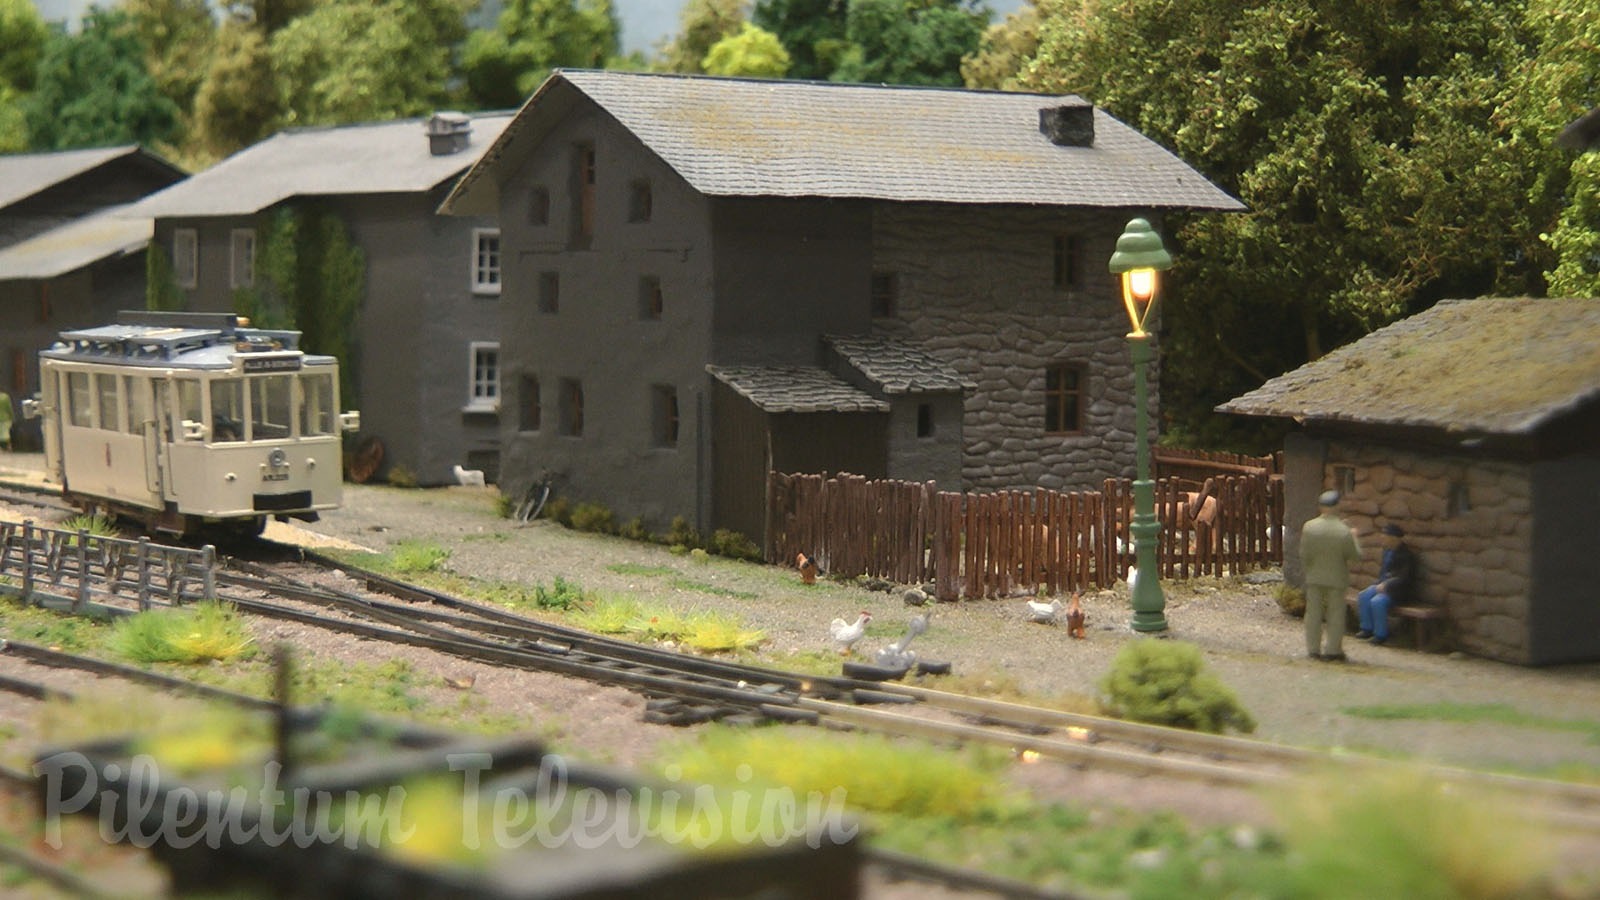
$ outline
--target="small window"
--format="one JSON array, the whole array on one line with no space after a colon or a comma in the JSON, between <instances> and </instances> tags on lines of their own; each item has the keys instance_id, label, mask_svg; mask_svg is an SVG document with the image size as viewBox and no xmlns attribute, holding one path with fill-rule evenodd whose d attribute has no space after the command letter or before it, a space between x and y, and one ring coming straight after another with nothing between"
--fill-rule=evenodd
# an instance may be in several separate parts
<instances>
[{"instance_id":1,"label":"small window","mask_svg":"<svg viewBox=\"0 0 1600 900\"><path fill-rule=\"evenodd\" d=\"M1356 470L1354 466L1346 465L1335 465L1332 470L1333 474L1333 489L1338 491L1342 494L1349 495L1354 492L1356 484Z\"/></svg>"},{"instance_id":2,"label":"small window","mask_svg":"<svg viewBox=\"0 0 1600 900\"><path fill-rule=\"evenodd\" d=\"M231 232L230 273L230 288L252 288L254 281L255 232L251 229L235 229Z\"/></svg>"},{"instance_id":3,"label":"small window","mask_svg":"<svg viewBox=\"0 0 1600 900\"><path fill-rule=\"evenodd\" d=\"M1060 290L1080 287L1081 272L1079 263L1080 249L1080 238L1072 235L1057 235L1053 242L1053 285Z\"/></svg>"},{"instance_id":4,"label":"small window","mask_svg":"<svg viewBox=\"0 0 1600 900\"><path fill-rule=\"evenodd\" d=\"M202 399L201 384L198 379L178 379L176 383L177 389L178 426L185 421L203 425L204 417ZM181 429L174 428L175 437L180 440L184 440Z\"/></svg>"},{"instance_id":5,"label":"small window","mask_svg":"<svg viewBox=\"0 0 1600 900\"><path fill-rule=\"evenodd\" d=\"M184 288L194 288L197 284L197 233L195 229L179 228L174 231L172 260L173 276L178 286Z\"/></svg>"},{"instance_id":6,"label":"small window","mask_svg":"<svg viewBox=\"0 0 1600 900\"><path fill-rule=\"evenodd\" d=\"M294 375L273 375L250 378L249 382L251 431L249 440L282 440L291 437L291 394Z\"/></svg>"},{"instance_id":7,"label":"small window","mask_svg":"<svg viewBox=\"0 0 1600 900\"><path fill-rule=\"evenodd\" d=\"M539 281L538 308L540 312L550 314L558 313L559 307L560 282L558 273L553 271L540 272Z\"/></svg>"},{"instance_id":8,"label":"small window","mask_svg":"<svg viewBox=\"0 0 1600 900\"><path fill-rule=\"evenodd\" d=\"M492 411L497 409L499 404L499 379L498 344L490 342L473 342L470 346L470 394L468 409L480 411Z\"/></svg>"},{"instance_id":9,"label":"small window","mask_svg":"<svg viewBox=\"0 0 1600 900\"><path fill-rule=\"evenodd\" d=\"M498 229L473 229L473 248L472 289L475 294L499 294L501 290L501 266L500 233Z\"/></svg>"},{"instance_id":10,"label":"small window","mask_svg":"<svg viewBox=\"0 0 1600 900\"><path fill-rule=\"evenodd\" d=\"M932 437L934 433L934 421L932 405L927 403L918 404L917 411L916 433L919 438L925 438Z\"/></svg>"},{"instance_id":11,"label":"small window","mask_svg":"<svg viewBox=\"0 0 1600 900\"><path fill-rule=\"evenodd\" d=\"M629 223L642 223L650 221L653 211L653 197L651 183L647 180L640 179L633 182L630 190L629 213Z\"/></svg>"},{"instance_id":12,"label":"small window","mask_svg":"<svg viewBox=\"0 0 1600 900\"><path fill-rule=\"evenodd\" d=\"M132 376L123 376L124 396L126 400L127 412L126 431L131 434L143 434L152 419L151 402L151 382L147 378Z\"/></svg>"},{"instance_id":13,"label":"small window","mask_svg":"<svg viewBox=\"0 0 1600 900\"><path fill-rule=\"evenodd\" d=\"M212 380L209 385L211 404L211 442L236 442L244 440L244 385L239 378Z\"/></svg>"},{"instance_id":14,"label":"small window","mask_svg":"<svg viewBox=\"0 0 1600 900\"><path fill-rule=\"evenodd\" d=\"M536 376L524 375L519 378L519 431L535 432L540 429L542 412L539 380Z\"/></svg>"},{"instance_id":15,"label":"small window","mask_svg":"<svg viewBox=\"0 0 1600 900\"><path fill-rule=\"evenodd\" d=\"M527 219L529 225L543 226L549 224L550 198L548 189L542 186L536 186L530 190Z\"/></svg>"},{"instance_id":16,"label":"small window","mask_svg":"<svg viewBox=\"0 0 1600 900\"><path fill-rule=\"evenodd\" d=\"M885 318L894 316L896 312L898 287L896 274L883 272L872 274L870 287L871 315L876 318Z\"/></svg>"},{"instance_id":17,"label":"small window","mask_svg":"<svg viewBox=\"0 0 1600 900\"><path fill-rule=\"evenodd\" d=\"M1045 433L1050 434L1072 434L1082 431L1082 391L1084 379L1081 367L1069 364L1052 365L1046 369L1045 404Z\"/></svg>"},{"instance_id":18,"label":"small window","mask_svg":"<svg viewBox=\"0 0 1600 900\"><path fill-rule=\"evenodd\" d=\"M1465 481L1455 481L1450 484L1447 501L1446 518L1455 518L1465 515L1471 511L1471 506L1468 486Z\"/></svg>"},{"instance_id":19,"label":"small window","mask_svg":"<svg viewBox=\"0 0 1600 900\"><path fill-rule=\"evenodd\" d=\"M93 420L93 399L89 374L84 372L69 372L67 376L67 392L69 403L69 420L72 425L78 427L91 427Z\"/></svg>"},{"instance_id":20,"label":"small window","mask_svg":"<svg viewBox=\"0 0 1600 900\"><path fill-rule=\"evenodd\" d=\"M639 293L641 318L648 320L659 320L663 317L664 303L660 279L654 276L646 276L640 279Z\"/></svg>"},{"instance_id":21,"label":"small window","mask_svg":"<svg viewBox=\"0 0 1600 900\"><path fill-rule=\"evenodd\" d=\"M117 375L101 373L94 376L97 396L98 427L103 430L117 431L121 429L119 418L118 381Z\"/></svg>"},{"instance_id":22,"label":"small window","mask_svg":"<svg viewBox=\"0 0 1600 900\"><path fill-rule=\"evenodd\" d=\"M305 436L330 435L334 433L333 377L327 374L300 375L302 399L300 415L300 435Z\"/></svg>"},{"instance_id":23,"label":"small window","mask_svg":"<svg viewBox=\"0 0 1600 900\"><path fill-rule=\"evenodd\" d=\"M575 379L562 379L560 383L559 409L560 421L560 434L567 436L581 436L583 432L583 392L581 382Z\"/></svg>"},{"instance_id":24,"label":"small window","mask_svg":"<svg viewBox=\"0 0 1600 900\"><path fill-rule=\"evenodd\" d=\"M652 445L656 447L670 448L677 446L679 429L679 407L675 387L668 385L656 385L651 388L652 408Z\"/></svg>"}]
</instances>

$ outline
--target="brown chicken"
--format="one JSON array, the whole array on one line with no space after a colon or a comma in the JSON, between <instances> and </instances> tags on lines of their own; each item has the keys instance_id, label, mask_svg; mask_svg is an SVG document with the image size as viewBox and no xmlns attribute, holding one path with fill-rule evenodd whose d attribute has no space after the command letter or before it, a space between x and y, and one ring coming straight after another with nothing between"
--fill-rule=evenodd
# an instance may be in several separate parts
<instances>
[{"instance_id":1,"label":"brown chicken","mask_svg":"<svg viewBox=\"0 0 1600 900\"><path fill-rule=\"evenodd\" d=\"M818 567L814 560L810 558L806 553L800 551L796 558L796 565L802 576L803 583L808 584L814 584L818 571Z\"/></svg>"},{"instance_id":2,"label":"brown chicken","mask_svg":"<svg viewBox=\"0 0 1600 900\"><path fill-rule=\"evenodd\" d=\"M1067 623L1069 635L1074 638L1081 639L1086 637L1085 625L1086 619L1086 613L1081 609L1079 593L1074 593L1071 597L1067 613Z\"/></svg>"}]
</instances>

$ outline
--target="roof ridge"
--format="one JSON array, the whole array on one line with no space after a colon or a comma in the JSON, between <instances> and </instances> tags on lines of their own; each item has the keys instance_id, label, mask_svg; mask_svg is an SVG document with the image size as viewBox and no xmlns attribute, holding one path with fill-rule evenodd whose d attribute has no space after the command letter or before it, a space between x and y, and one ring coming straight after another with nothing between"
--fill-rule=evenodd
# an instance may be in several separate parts
<instances>
[{"instance_id":1,"label":"roof ridge","mask_svg":"<svg viewBox=\"0 0 1600 900\"><path fill-rule=\"evenodd\" d=\"M467 111L447 109L438 109L426 116L410 117L347 123L336 123L288 126L275 132L264 140L270 140L279 136L381 127L403 124L424 124L436 113L453 112L474 119L514 116L518 110L512 109Z\"/></svg>"},{"instance_id":2,"label":"roof ridge","mask_svg":"<svg viewBox=\"0 0 1600 900\"><path fill-rule=\"evenodd\" d=\"M827 87L832 88L861 88L881 90L1051 98L1076 97L1080 95L1065 93L1047 93L970 88L963 86L925 85L861 82L839 82L811 79L766 78L751 76L736 76L689 73L558 67L552 70L552 75L574 73L624 77L658 78L697 81L713 81L770 85Z\"/></svg>"}]
</instances>

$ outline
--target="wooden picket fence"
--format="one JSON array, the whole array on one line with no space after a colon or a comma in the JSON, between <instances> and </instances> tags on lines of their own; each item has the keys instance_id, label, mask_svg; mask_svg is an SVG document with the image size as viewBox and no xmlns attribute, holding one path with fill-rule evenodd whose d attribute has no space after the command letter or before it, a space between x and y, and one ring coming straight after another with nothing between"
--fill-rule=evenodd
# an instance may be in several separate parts
<instances>
[{"instance_id":1,"label":"wooden picket fence","mask_svg":"<svg viewBox=\"0 0 1600 900\"><path fill-rule=\"evenodd\" d=\"M1042 588L1051 594L1110 585L1124 577L1134 561L1128 526L1133 517L1132 485L1128 480L1107 480L1101 491L1064 492L1047 490L962 493L938 491L932 482L920 484L848 475L790 475L773 472L769 476L765 556L769 561L792 564L801 552L815 559L825 572L846 576L868 576L906 584L933 583L939 599L1000 596ZM1211 478L1198 485L1186 479L1160 479L1156 486L1156 512L1163 525L1158 540L1158 565L1163 579L1238 573L1282 562L1282 479L1249 474ZM1198 516L1187 509L1198 498Z\"/></svg>"}]
</instances>

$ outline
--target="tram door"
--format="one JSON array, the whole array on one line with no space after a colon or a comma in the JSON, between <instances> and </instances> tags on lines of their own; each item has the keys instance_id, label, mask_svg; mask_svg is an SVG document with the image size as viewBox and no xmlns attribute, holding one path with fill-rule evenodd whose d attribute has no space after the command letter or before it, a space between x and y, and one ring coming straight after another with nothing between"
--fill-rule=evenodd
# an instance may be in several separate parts
<instances>
[{"instance_id":1,"label":"tram door","mask_svg":"<svg viewBox=\"0 0 1600 900\"><path fill-rule=\"evenodd\" d=\"M151 406L152 381L148 378L137 376L124 376L124 383L128 406L128 425L130 430L139 434L142 440L146 489L159 504L162 493L162 477L159 457L160 443L157 437L160 405Z\"/></svg>"},{"instance_id":2,"label":"tram door","mask_svg":"<svg viewBox=\"0 0 1600 900\"><path fill-rule=\"evenodd\" d=\"M149 458L157 471L155 487L162 500L167 501L176 499L170 480L167 476L170 471L170 450L175 431L174 424L175 409L172 394L172 383L166 379L159 378L154 381L155 391L155 406L154 421L147 436L147 446L150 450Z\"/></svg>"}]
</instances>

